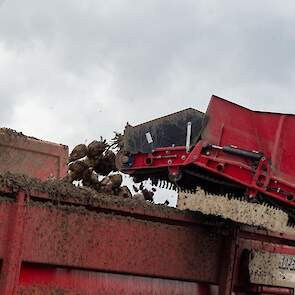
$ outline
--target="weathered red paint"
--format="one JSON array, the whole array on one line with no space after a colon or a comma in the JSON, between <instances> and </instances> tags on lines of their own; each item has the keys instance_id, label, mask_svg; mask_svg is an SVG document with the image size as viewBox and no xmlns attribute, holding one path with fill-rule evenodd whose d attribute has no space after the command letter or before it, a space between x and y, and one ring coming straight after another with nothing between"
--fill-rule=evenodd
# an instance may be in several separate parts
<instances>
[{"instance_id":1,"label":"weathered red paint","mask_svg":"<svg viewBox=\"0 0 295 295\"><path fill-rule=\"evenodd\" d=\"M9 136L4 132L0 132L0 173L9 171L13 173L24 174L44 180L50 177L61 178L67 174L68 147L66 146L49 142L38 140L34 138L18 135L16 134Z\"/></svg>"},{"instance_id":2,"label":"weathered red paint","mask_svg":"<svg viewBox=\"0 0 295 295\"><path fill-rule=\"evenodd\" d=\"M259 249L295 255L294 237L274 234L265 231L233 226L206 220L201 216L196 216L175 210L172 218L160 214L161 207L152 207L141 214L136 214L127 204L121 203L121 211L105 207L89 207L65 206L54 206L41 202L25 199L22 193L15 199L0 202L0 237L0 258L2 262L0 286L0 294L154 294L224 294L230 294L236 289L252 288L246 280L240 276L240 264L244 249Z\"/></svg>"},{"instance_id":3,"label":"weathered red paint","mask_svg":"<svg viewBox=\"0 0 295 295\"><path fill-rule=\"evenodd\" d=\"M1 270L1 274L2 294L15 294L18 283L18 280L21 267L22 246L24 230L25 205L24 207L25 196L24 192L20 192L17 196L16 202L11 209L12 213L14 217L8 219L10 223L8 228L9 230L7 238L7 242L4 246L6 259L3 260Z\"/></svg>"},{"instance_id":4,"label":"weathered red paint","mask_svg":"<svg viewBox=\"0 0 295 295\"><path fill-rule=\"evenodd\" d=\"M29 291L38 285L39 291L45 292L58 287L61 290L69 290L67 294L126 294L130 295L145 294L200 294L207 295L216 293L216 287L206 284L156 278L150 278L138 276L98 272L94 271L76 270L72 270L55 267L51 267L43 268L39 266L25 265L22 270L20 278L20 286L24 294L30 294ZM91 289L86 287L91 285Z\"/></svg>"}]
</instances>

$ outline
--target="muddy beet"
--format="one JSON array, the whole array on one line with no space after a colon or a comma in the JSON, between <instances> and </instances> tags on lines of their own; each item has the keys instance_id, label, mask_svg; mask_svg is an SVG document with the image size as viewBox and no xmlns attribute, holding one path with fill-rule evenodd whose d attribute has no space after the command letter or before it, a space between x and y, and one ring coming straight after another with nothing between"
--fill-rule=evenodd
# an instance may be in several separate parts
<instances>
[{"instance_id":1,"label":"muddy beet","mask_svg":"<svg viewBox=\"0 0 295 295\"><path fill-rule=\"evenodd\" d=\"M80 144L78 145L74 148L70 154L69 158L69 162L72 162L80 159L85 157L87 154L87 150L88 152L86 145L84 144Z\"/></svg>"},{"instance_id":2,"label":"muddy beet","mask_svg":"<svg viewBox=\"0 0 295 295\"><path fill-rule=\"evenodd\" d=\"M105 141L101 141L93 140L88 146L87 156L92 159L94 159L100 157L105 150L108 146L106 142Z\"/></svg>"}]
</instances>

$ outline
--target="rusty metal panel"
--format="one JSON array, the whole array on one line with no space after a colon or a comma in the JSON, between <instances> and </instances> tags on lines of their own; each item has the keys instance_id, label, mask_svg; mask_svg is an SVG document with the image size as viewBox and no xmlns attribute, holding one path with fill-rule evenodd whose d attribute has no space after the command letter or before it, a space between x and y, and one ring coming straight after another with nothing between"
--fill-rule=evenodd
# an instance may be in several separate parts
<instances>
[{"instance_id":1,"label":"rusty metal panel","mask_svg":"<svg viewBox=\"0 0 295 295\"><path fill-rule=\"evenodd\" d=\"M17 133L10 130L0 129L0 173L9 171L13 173L24 174L44 180L50 177L60 178L66 175L67 169L68 151L68 147L66 146L40 140Z\"/></svg>"}]
</instances>

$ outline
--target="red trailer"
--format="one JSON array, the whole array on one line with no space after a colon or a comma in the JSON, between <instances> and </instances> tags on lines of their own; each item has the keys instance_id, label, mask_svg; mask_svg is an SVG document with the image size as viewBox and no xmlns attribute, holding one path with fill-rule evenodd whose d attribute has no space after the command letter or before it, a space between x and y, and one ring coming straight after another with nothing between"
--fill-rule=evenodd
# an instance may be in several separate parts
<instances>
[{"instance_id":1,"label":"red trailer","mask_svg":"<svg viewBox=\"0 0 295 295\"><path fill-rule=\"evenodd\" d=\"M70 196L58 205L45 194L26 195L23 191L16 194L2 188L2 195L6 196L0 201L0 248L1 270L0 294L77 294L81 295L100 294L216 294L293 294L295 249L294 236L272 233L208 217L161 206L149 205L139 201L104 198L93 203L89 199L78 203ZM286 276L286 280L274 277L281 273ZM270 272L262 273L270 265L274 265ZM254 256L261 255L257 262L253 263ZM274 262L280 253L278 267ZM264 259L265 253L270 255Z\"/></svg>"},{"instance_id":2,"label":"red trailer","mask_svg":"<svg viewBox=\"0 0 295 295\"><path fill-rule=\"evenodd\" d=\"M48 193L39 191L29 191L20 186L16 191L13 183L0 182L0 294L45 294L77 294L81 295L100 294L188 294L293 294L295 255L295 236L271 232L234 223L221 219L130 199L122 199L112 196L102 196L98 198L85 197L77 198L78 187L73 194L69 194L58 200Z\"/></svg>"}]
</instances>

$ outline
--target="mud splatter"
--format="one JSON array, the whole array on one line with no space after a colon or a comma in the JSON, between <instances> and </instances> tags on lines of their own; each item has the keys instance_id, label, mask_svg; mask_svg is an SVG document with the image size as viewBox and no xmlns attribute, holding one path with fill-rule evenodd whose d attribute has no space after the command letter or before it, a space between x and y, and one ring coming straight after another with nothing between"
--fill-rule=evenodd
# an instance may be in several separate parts
<instances>
[{"instance_id":1,"label":"mud splatter","mask_svg":"<svg viewBox=\"0 0 295 295\"><path fill-rule=\"evenodd\" d=\"M198 190L195 194L184 193L180 193L177 206L181 210L187 209L200 212L207 215L219 216L225 219L228 219L240 223L252 226L260 227L271 231L284 233L295 234L295 228L288 226L288 215L284 212L276 208L269 207L265 205L256 204L236 199L230 199L225 196L218 196L207 194L202 190Z\"/></svg>"}]
</instances>

